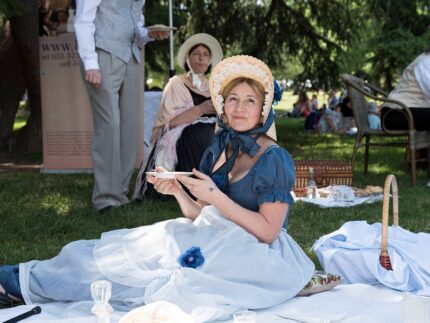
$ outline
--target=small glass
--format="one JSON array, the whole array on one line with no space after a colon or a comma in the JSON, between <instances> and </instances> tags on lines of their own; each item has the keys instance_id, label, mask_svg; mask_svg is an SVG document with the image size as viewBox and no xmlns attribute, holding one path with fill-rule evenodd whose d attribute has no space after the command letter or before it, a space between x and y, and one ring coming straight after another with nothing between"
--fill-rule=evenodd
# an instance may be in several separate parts
<instances>
[{"instance_id":1,"label":"small glass","mask_svg":"<svg viewBox=\"0 0 430 323\"><path fill-rule=\"evenodd\" d=\"M255 323L256 321L256 313L252 311L247 310L245 311L240 311L233 314L234 320L235 323Z\"/></svg>"},{"instance_id":2,"label":"small glass","mask_svg":"<svg viewBox=\"0 0 430 323\"><path fill-rule=\"evenodd\" d=\"M111 282L104 280L99 280L91 283L91 294L95 304L90 311L97 317L97 323L110 323L110 314L113 310L109 303L111 296L112 285Z\"/></svg>"},{"instance_id":3,"label":"small glass","mask_svg":"<svg viewBox=\"0 0 430 323\"><path fill-rule=\"evenodd\" d=\"M307 191L307 199L316 199L318 196L318 190L316 185L315 182L308 183L311 181L308 182Z\"/></svg>"},{"instance_id":4,"label":"small glass","mask_svg":"<svg viewBox=\"0 0 430 323\"><path fill-rule=\"evenodd\" d=\"M96 304L107 304L111 297L111 290L112 286L111 282L110 282L106 280L97 280L99 281L94 281L91 285L91 291L92 297Z\"/></svg>"}]
</instances>

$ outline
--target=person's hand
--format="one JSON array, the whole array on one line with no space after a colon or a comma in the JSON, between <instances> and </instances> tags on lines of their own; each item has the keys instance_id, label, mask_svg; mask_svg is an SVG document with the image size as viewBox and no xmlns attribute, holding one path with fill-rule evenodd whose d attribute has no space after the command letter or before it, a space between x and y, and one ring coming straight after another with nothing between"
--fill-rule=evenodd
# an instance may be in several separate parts
<instances>
[{"instance_id":1,"label":"person's hand","mask_svg":"<svg viewBox=\"0 0 430 323\"><path fill-rule=\"evenodd\" d=\"M216 114L216 111L214 106L211 100L207 100L198 105L198 108L201 113L201 115L210 114Z\"/></svg>"},{"instance_id":2,"label":"person's hand","mask_svg":"<svg viewBox=\"0 0 430 323\"><path fill-rule=\"evenodd\" d=\"M149 37L155 40L163 40L169 38L170 32L168 31L149 31L148 34Z\"/></svg>"},{"instance_id":3,"label":"person's hand","mask_svg":"<svg viewBox=\"0 0 430 323\"><path fill-rule=\"evenodd\" d=\"M89 69L91 70L87 70L86 73L85 80L95 87L98 87L101 83L101 74L100 70L96 69Z\"/></svg>"},{"instance_id":4,"label":"person's hand","mask_svg":"<svg viewBox=\"0 0 430 323\"><path fill-rule=\"evenodd\" d=\"M156 178L155 176L151 175L147 175L147 181L152 184L154 185L154 189L161 194L166 195L174 195L179 193L182 189L180 185L176 180L177 179L170 179ZM160 173L162 172L166 172L167 170L162 167L156 166L155 171Z\"/></svg>"},{"instance_id":5,"label":"person's hand","mask_svg":"<svg viewBox=\"0 0 430 323\"><path fill-rule=\"evenodd\" d=\"M194 196L200 200L210 204L213 204L214 193L219 190L210 177L203 173L193 168L193 174L198 178L192 178L187 176L181 175L176 176L176 179L186 187L191 193Z\"/></svg>"}]
</instances>

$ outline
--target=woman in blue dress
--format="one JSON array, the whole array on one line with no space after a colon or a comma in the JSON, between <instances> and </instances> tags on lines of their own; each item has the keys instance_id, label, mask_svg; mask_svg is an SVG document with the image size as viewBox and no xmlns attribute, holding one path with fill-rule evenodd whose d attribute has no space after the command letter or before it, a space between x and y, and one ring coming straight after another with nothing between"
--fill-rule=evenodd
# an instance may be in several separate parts
<instances>
[{"instance_id":1,"label":"woman in blue dress","mask_svg":"<svg viewBox=\"0 0 430 323\"><path fill-rule=\"evenodd\" d=\"M314 271L314 264L286 232L286 220L293 201L290 192L294 183L294 165L287 151L277 145L272 104L274 93L274 82L269 68L258 59L248 56L234 56L224 60L213 69L210 82L211 97L219 118L218 131L213 142L204 154L199 170L193 170L194 178L178 175L173 179L164 179L152 176L148 178L158 192L175 196L185 217L136 228L111 231L103 234L99 240L77 241L66 245L57 257L42 261L33 261L15 266L0 266L0 283L5 290L3 298L10 294L22 298L27 304L60 301L74 301L91 300L89 285L95 280L104 279L112 282L111 304L118 309L128 309L158 301L165 301L175 304L194 317L197 322L229 318L232 313L241 309L258 309L277 305L295 296L310 280ZM181 186L186 187L198 200L193 200ZM160 166L156 172L165 171Z\"/></svg>"}]
</instances>

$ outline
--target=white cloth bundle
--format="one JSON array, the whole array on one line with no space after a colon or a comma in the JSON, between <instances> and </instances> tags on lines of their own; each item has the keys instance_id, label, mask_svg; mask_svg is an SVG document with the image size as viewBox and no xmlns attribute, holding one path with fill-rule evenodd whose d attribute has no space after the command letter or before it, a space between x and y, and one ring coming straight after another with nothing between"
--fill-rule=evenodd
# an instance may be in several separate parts
<instances>
[{"instance_id":1,"label":"white cloth bundle","mask_svg":"<svg viewBox=\"0 0 430 323\"><path fill-rule=\"evenodd\" d=\"M370 225L363 221L352 221L346 223L338 230L324 236L315 242L313 247L324 270L331 273L343 276L346 282L352 283L383 284L393 289L415 293L424 296L430 296L430 259L428 249L430 242L430 234L424 233L413 233L398 226L389 227L388 234L388 250L393 270L389 271L383 268L379 263L381 240L381 224L377 223Z\"/></svg>"}]
</instances>

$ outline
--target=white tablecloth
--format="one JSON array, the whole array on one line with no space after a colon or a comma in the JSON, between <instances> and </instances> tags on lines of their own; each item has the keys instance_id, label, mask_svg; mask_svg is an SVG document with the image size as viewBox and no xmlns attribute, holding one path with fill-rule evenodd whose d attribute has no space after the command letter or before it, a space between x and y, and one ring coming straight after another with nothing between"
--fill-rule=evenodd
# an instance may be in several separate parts
<instances>
[{"instance_id":1,"label":"white tablecloth","mask_svg":"<svg viewBox=\"0 0 430 323\"><path fill-rule=\"evenodd\" d=\"M389 289L381 285L375 286L360 284L351 284L349 285L340 285L329 291L307 297L296 297L278 306L263 310L257 311L257 322L262 323L292 322L321 323L337 322L350 323L403 323L403 317L402 301L405 297L404 293ZM73 322L86 323L95 323L95 318L90 314L91 302L81 302L72 304L53 303L42 306L42 313L29 318L24 322L57 323L69 323ZM0 318L1 322L24 312L34 307L33 305L11 308L0 311ZM111 323L116 323L126 313L120 312L114 312L111 317ZM430 323L428 319L419 323ZM223 321L229 323L234 321Z\"/></svg>"}]
</instances>

